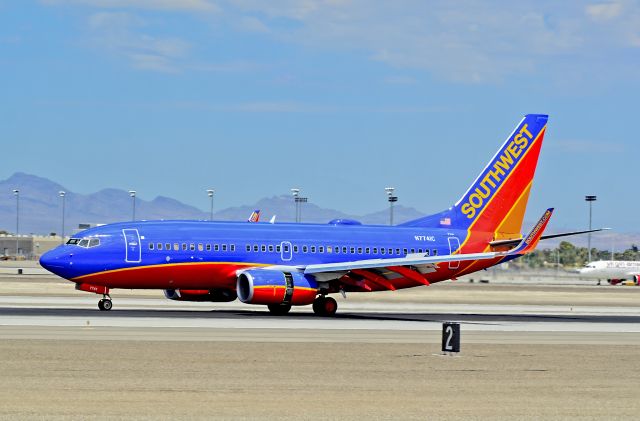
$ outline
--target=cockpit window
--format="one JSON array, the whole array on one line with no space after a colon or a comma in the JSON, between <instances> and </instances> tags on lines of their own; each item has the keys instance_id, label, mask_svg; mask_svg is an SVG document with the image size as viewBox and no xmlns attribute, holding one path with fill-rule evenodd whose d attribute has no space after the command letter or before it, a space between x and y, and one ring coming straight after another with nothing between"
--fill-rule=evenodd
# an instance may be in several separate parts
<instances>
[{"instance_id":1,"label":"cockpit window","mask_svg":"<svg viewBox=\"0 0 640 421\"><path fill-rule=\"evenodd\" d=\"M77 245L77 246L85 248L96 247L100 245L100 239L98 238L85 238L81 239L75 238L71 238L73 239L68 240L67 244L72 245Z\"/></svg>"}]
</instances>

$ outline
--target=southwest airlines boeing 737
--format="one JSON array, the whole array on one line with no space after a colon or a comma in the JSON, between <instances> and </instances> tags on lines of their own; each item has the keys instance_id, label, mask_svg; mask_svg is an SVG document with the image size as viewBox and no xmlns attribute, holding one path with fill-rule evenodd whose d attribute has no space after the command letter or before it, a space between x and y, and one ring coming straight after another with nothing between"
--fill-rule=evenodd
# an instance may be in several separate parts
<instances>
[{"instance_id":1,"label":"southwest airlines boeing 737","mask_svg":"<svg viewBox=\"0 0 640 421\"><path fill-rule=\"evenodd\" d=\"M245 304L266 305L273 314L285 314L294 306L313 305L314 313L326 316L336 314L337 303L329 294L336 293L393 290L431 284L474 272L520 257L534 250L540 239L575 234L570 233L542 236L554 209L547 209L528 235L522 236L521 230L530 191L548 120L548 115L529 114L525 116L488 164L459 200L447 210L395 226L368 226L352 220L334 220L326 224L261 223L195 221L139 221L110 224L86 230L59 247L44 254L39 260L44 268L75 283L76 289L103 295L97 306L102 310L111 310L110 289L163 289L168 299L190 301L226 302L238 299Z\"/></svg>"}]
</instances>

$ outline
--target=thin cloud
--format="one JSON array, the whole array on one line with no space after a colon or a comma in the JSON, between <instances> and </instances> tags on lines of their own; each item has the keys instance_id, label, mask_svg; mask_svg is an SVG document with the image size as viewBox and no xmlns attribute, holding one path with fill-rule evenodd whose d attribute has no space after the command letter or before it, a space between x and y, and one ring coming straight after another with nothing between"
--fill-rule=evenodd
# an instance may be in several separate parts
<instances>
[{"instance_id":1,"label":"thin cloud","mask_svg":"<svg viewBox=\"0 0 640 421\"><path fill-rule=\"evenodd\" d=\"M98 12L88 17L88 26L92 33L90 43L96 47L115 55L124 57L129 61L133 68L163 72L179 72L177 61L186 55L190 48L190 44L181 39L173 37L162 37L136 32L137 28L144 26L144 20L125 12Z\"/></svg>"},{"instance_id":2,"label":"thin cloud","mask_svg":"<svg viewBox=\"0 0 640 421\"><path fill-rule=\"evenodd\" d=\"M217 5L210 1L204 0L43 0L43 4L54 5L78 5L89 6L98 8L121 9L130 8L135 9L158 10L176 11L199 12L215 12L219 11Z\"/></svg>"}]
</instances>

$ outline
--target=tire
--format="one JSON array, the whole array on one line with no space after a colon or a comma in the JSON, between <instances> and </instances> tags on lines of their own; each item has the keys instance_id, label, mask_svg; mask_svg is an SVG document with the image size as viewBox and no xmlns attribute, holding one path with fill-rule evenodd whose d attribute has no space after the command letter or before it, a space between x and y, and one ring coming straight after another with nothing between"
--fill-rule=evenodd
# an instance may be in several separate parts
<instances>
[{"instance_id":1,"label":"tire","mask_svg":"<svg viewBox=\"0 0 640 421\"><path fill-rule=\"evenodd\" d=\"M324 296L318 296L314 301L312 305L313 312L317 315L323 315Z\"/></svg>"},{"instance_id":2,"label":"tire","mask_svg":"<svg viewBox=\"0 0 640 421\"><path fill-rule=\"evenodd\" d=\"M99 308L104 311L108 311L112 309L112 301L107 299L103 300L99 300L102 302L102 306L100 308L100 302L99 304Z\"/></svg>"},{"instance_id":3,"label":"tire","mask_svg":"<svg viewBox=\"0 0 640 421\"><path fill-rule=\"evenodd\" d=\"M291 305L273 304L269 305L268 306L269 312L274 315L280 316L285 315L291 310Z\"/></svg>"},{"instance_id":4,"label":"tire","mask_svg":"<svg viewBox=\"0 0 640 421\"><path fill-rule=\"evenodd\" d=\"M106 300L102 299L100 301L99 299L98 306L99 310L103 311L105 310L104 307L104 301Z\"/></svg>"},{"instance_id":5,"label":"tire","mask_svg":"<svg viewBox=\"0 0 640 421\"><path fill-rule=\"evenodd\" d=\"M331 297L321 296L315 299L313 303L313 310L316 315L324 317L329 317L335 315L338 307L336 300Z\"/></svg>"},{"instance_id":6,"label":"tire","mask_svg":"<svg viewBox=\"0 0 640 421\"><path fill-rule=\"evenodd\" d=\"M323 310L324 316L333 316L336 314L338 306L336 300L331 297L325 297L323 305Z\"/></svg>"}]
</instances>

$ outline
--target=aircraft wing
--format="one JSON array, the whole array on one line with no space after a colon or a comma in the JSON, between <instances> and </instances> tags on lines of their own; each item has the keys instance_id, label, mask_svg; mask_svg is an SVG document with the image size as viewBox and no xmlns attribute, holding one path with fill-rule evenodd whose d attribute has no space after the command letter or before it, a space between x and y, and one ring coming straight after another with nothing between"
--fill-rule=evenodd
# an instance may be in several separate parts
<instances>
[{"instance_id":1,"label":"aircraft wing","mask_svg":"<svg viewBox=\"0 0 640 421\"><path fill-rule=\"evenodd\" d=\"M304 269L304 274L317 274L325 272L345 272L364 269L389 268L394 271L406 275L411 274L402 268L408 269L411 266L434 266L439 263L485 260L514 255L523 255L533 251L541 238L553 212L553 208L549 208L544 214L528 235L519 241L519 245L513 249L505 252L490 252L463 254L451 254L447 255L431 256L424 254L410 254L403 258L381 259L372 259L333 263L307 265Z\"/></svg>"},{"instance_id":2,"label":"aircraft wing","mask_svg":"<svg viewBox=\"0 0 640 421\"><path fill-rule=\"evenodd\" d=\"M459 254L432 256L420 254L410 254L403 258L381 259L370 259L338 263L318 264L309 265L305 267L304 273L311 274L326 272L331 272L348 271L356 269L369 269L396 266L407 266L432 265L440 263L463 261L491 259L507 255L507 253L493 252L487 253Z\"/></svg>"}]
</instances>

